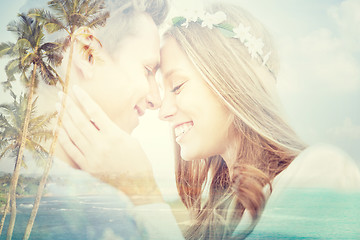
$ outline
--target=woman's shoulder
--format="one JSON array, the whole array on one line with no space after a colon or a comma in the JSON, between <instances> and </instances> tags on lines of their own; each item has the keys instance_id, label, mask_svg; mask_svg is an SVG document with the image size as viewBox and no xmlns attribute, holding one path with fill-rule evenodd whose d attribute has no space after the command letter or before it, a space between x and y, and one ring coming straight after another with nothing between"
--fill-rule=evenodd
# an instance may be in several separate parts
<instances>
[{"instance_id":1,"label":"woman's shoulder","mask_svg":"<svg viewBox=\"0 0 360 240\"><path fill-rule=\"evenodd\" d=\"M296 157L287 169L286 169L275 178L274 185L292 187L331 188L329 189L344 190L356 190L360 191L360 171L359 167L351 157L339 148L331 145L323 144L317 144L307 148Z\"/></svg>"}]
</instances>

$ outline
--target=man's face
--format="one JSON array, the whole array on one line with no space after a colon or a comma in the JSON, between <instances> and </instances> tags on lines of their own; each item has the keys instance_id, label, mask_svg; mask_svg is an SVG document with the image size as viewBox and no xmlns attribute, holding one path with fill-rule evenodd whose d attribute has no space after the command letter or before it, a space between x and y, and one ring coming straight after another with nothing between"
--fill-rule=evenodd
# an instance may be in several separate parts
<instances>
[{"instance_id":1,"label":"man's face","mask_svg":"<svg viewBox=\"0 0 360 240\"><path fill-rule=\"evenodd\" d=\"M160 103L159 91L154 76L160 60L160 42L158 30L155 24L151 18L144 15L137 20L136 27L136 34L127 36L122 41L117 49L113 49L112 56L115 57L106 56L94 64L92 69L93 75L82 86L90 95L102 108L111 119L121 128L129 133L138 125L140 116L142 116L147 108L158 108Z\"/></svg>"}]
</instances>

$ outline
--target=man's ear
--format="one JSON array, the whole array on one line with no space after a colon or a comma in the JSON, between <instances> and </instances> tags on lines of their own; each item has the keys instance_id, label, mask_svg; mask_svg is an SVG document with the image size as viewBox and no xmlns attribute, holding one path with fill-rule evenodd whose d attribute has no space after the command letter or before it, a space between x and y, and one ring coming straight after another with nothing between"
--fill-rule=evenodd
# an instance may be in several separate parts
<instances>
[{"instance_id":1,"label":"man's ear","mask_svg":"<svg viewBox=\"0 0 360 240\"><path fill-rule=\"evenodd\" d=\"M88 80L92 79L93 75L94 68L93 65L94 63L91 61L89 61L82 51L80 45L79 47L77 42L74 43L73 63L73 67L78 77L80 77L81 80Z\"/></svg>"},{"instance_id":2,"label":"man's ear","mask_svg":"<svg viewBox=\"0 0 360 240\"><path fill-rule=\"evenodd\" d=\"M74 49L73 59L74 67L78 73L81 78L82 76L84 80L91 80L94 72L94 65L101 60L102 46L100 42L94 35L92 30L87 28L82 27L77 30L74 34L75 38Z\"/></svg>"}]
</instances>

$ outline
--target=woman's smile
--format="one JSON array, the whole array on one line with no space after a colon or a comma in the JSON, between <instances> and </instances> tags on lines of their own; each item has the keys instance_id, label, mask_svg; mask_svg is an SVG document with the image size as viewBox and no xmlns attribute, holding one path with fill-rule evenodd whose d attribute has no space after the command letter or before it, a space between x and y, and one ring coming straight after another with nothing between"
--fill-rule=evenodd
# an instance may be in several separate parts
<instances>
[{"instance_id":1,"label":"woman's smile","mask_svg":"<svg viewBox=\"0 0 360 240\"><path fill-rule=\"evenodd\" d=\"M190 131L194 125L195 124L191 121L189 122L187 122L177 125L176 126L174 129L176 140L176 142L178 142L182 139L184 135Z\"/></svg>"}]
</instances>

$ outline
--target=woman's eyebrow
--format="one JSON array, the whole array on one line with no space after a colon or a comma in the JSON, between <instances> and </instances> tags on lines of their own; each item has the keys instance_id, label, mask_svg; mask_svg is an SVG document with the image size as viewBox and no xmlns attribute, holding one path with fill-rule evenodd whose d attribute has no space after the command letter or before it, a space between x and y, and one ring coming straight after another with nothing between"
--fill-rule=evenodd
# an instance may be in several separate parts
<instances>
[{"instance_id":1,"label":"woman's eyebrow","mask_svg":"<svg viewBox=\"0 0 360 240\"><path fill-rule=\"evenodd\" d=\"M172 69L167 72L163 74L163 78L165 79L169 79L173 75L177 73L182 71L181 69L175 68L173 69Z\"/></svg>"}]
</instances>

